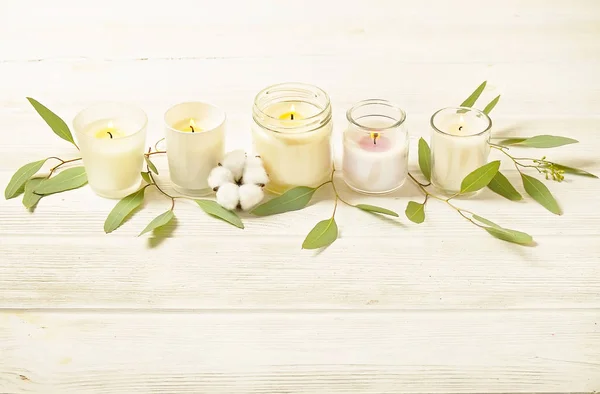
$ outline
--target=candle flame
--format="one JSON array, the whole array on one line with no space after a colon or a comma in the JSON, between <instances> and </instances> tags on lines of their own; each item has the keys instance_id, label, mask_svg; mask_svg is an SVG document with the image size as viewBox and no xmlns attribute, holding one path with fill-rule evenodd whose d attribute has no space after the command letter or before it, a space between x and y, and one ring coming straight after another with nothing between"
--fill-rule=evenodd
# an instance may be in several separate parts
<instances>
[{"instance_id":1,"label":"candle flame","mask_svg":"<svg viewBox=\"0 0 600 394\"><path fill-rule=\"evenodd\" d=\"M111 128L110 129L114 128L114 125L112 121L109 121L107 125L107 128Z\"/></svg>"},{"instance_id":2,"label":"candle flame","mask_svg":"<svg viewBox=\"0 0 600 394\"><path fill-rule=\"evenodd\" d=\"M290 108L290 112L292 113L295 112L295 106L293 103Z\"/></svg>"},{"instance_id":3,"label":"candle flame","mask_svg":"<svg viewBox=\"0 0 600 394\"><path fill-rule=\"evenodd\" d=\"M464 123L464 118L461 114L460 116L460 122L461 124Z\"/></svg>"},{"instance_id":4,"label":"candle flame","mask_svg":"<svg viewBox=\"0 0 600 394\"><path fill-rule=\"evenodd\" d=\"M196 124L194 119L192 118L190 118L190 120L189 124L191 128L196 128Z\"/></svg>"}]
</instances>

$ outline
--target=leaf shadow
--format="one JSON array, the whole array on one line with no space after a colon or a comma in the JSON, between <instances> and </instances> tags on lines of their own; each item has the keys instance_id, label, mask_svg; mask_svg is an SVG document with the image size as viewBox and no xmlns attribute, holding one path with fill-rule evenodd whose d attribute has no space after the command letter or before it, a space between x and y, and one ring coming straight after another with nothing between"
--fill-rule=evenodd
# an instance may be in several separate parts
<instances>
[{"instance_id":1,"label":"leaf shadow","mask_svg":"<svg viewBox=\"0 0 600 394\"><path fill-rule=\"evenodd\" d=\"M384 222L398 227L404 228L408 227L405 224L398 220L400 219L395 217L387 216L382 214L378 214L373 212L363 211L366 213L374 217L375 217Z\"/></svg>"},{"instance_id":2,"label":"leaf shadow","mask_svg":"<svg viewBox=\"0 0 600 394\"><path fill-rule=\"evenodd\" d=\"M161 245L167 238L171 238L174 232L178 225L178 220L175 216L167 225L163 226L157 228L152 231L152 236L148 238L148 246L152 249L157 247Z\"/></svg>"}]
</instances>

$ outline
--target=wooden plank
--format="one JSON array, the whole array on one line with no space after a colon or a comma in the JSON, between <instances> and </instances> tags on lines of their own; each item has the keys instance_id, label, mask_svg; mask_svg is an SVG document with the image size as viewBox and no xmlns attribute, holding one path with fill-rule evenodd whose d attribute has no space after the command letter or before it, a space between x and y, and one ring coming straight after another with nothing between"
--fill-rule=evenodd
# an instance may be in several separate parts
<instances>
[{"instance_id":1,"label":"wooden plank","mask_svg":"<svg viewBox=\"0 0 600 394\"><path fill-rule=\"evenodd\" d=\"M142 391L146 393L312 393L317 392L344 393L591 392L600 388L600 328L598 321L600 309L585 311L534 311L474 313L468 312L440 312L304 313L270 312L255 313L135 314L106 313L5 312L0 314L0 385L4 393L68 394L72 393L115 394Z\"/></svg>"}]
</instances>

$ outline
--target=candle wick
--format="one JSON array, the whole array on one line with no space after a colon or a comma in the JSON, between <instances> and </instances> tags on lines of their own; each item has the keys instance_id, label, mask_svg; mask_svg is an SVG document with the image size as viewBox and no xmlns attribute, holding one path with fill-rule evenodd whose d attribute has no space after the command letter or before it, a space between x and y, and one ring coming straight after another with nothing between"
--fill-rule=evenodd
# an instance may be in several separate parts
<instances>
[{"instance_id":1,"label":"candle wick","mask_svg":"<svg viewBox=\"0 0 600 394\"><path fill-rule=\"evenodd\" d=\"M376 145L376 141L379 136L379 133L372 133L373 138L373 142L375 146Z\"/></svg>"},{"instance_id":2,"label":"candle wick","mask_svg":"<svg viewBox=\"0 0 600 394\"><path fill-rule=\"evenodd\" d=\"M191 132L194 133L195 131L193 126L192 125L188 126L191 128Z\"/></svg>"},{"instance_id":3,"label":"candle wick","mask_svg":"<svg viewBox=\"0 0 600 394\"><path fill-rule=\"evenodd\" d=\"M293 120L294 120L294 115L292 112L290 115L290 119Z\"/></svg>"},{"instance_id":4,"label":"candle wick","mask_svg":"<svg viewBox=\"0 0 600 394\"><path fill-rule=\"evenodd\" d=\"M463 126L459 126L459 131L462 131Z\"/></svg>"},{"instance_id":5,"label":"candle wick","mask_svg":"<svg viewBox=\"0 0 600 394\"><path fill-rule=\"evenodd\" d=\"M112 140L113 138L113 136L111 132L107 131L107 132L109 135Z\"/></svg>"}]
</instances>

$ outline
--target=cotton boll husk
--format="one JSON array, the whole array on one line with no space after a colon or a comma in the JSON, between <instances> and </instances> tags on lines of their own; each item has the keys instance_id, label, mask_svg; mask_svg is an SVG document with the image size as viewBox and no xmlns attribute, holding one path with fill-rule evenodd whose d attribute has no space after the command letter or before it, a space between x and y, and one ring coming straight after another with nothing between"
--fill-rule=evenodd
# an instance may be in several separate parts
<instances>
[{"instance_id":1,"label":"cotton boll husk","mask_svg":"<svg viewBox=\"0 0 600 394\"><path fill-rule=\"evenodd\" d=\"M268 175L263 167L246 167L243 174L243 184L247 184L264 185L268 183L269 179Z\"/></svg>"},{"instance_id":2,"label":"cotton boll husk","mask_svg":"<svg viewBox=\"0 0 600 394\"><path fill-rule=\"evenodd\" d=\"M237 181L242 177L244 169L246 162L246 154L244 150L234 150L234 151L227 153L221 162L222 166L228 168L232 172L234 176L234 180Z\"/></svg>"},{"instance_id":3,"label":"cotton boll husk","mask_svg":"<svg viewBox=\"0 0 600 394\"><path fill-rule=\"evenodd\" d=\"M261 187L257 185L253 184L245 184L239 187L239 198L241 207L244 211L248 211L254 207L262 201L264 197L264 193Z\"/></svg>"},{"instance_id":4,"label":"cotton boll husk","mask_svg":"<svg viewBox=\"0 0 600 394\"><path fill-rule=\"evenodd\" d=\"M248 156L246 160L246 168L253 167L262 167L264 168L263 162L260 156Z\"/></svg>"},{"instance_id":5,"label":"cotton boll husk","mask_svg":"<svg viewBox=\"0 0 600 394\"><path fill-rule=\"evenodd\" d=\"M208 183L210 187L214 190L219 187L226 183L234 183L234 176L232 172L227 168L222 166L218 166L213 168L210 173L208 179Z\"/></svg>"},{"instance_id":6,"label":"cotton boll husk","mask_svg":"<svg viewBox=\"0 0 600 394\"><path fill-rule=\"evenodd\" d=\"M221 185L216 193L216 197L217 203L228 210L232 210L236 209L238 205L240 200L240 196L239 191L240 187L234 183L226 183Z\"/></svg>"}]
</instances>

